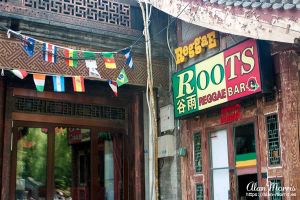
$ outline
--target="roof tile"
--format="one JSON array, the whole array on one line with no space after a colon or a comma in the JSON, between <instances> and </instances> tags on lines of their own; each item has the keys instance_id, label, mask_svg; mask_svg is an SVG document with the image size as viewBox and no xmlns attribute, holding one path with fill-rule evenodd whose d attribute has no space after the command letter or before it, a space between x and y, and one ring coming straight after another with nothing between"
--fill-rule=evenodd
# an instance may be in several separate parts
<instances>
[{"instance_id":1,"label":"roof tile","mask_svg":"<svg viewBox=\"0 0 300 200\"><path fill-rule=\"evenodd\" d=\"M277 3L273 4L272 8L275 9L273 10L279 9L283 7L283 3Z\"/></svg>"},{"instance_id":2,"label":"roof tile","mask_svg":"<svg viewBox=\"0 0 300 200\"><path fill-rule=\"evenodd\" d=\"M260 8L265 9L275 9L273 10L282 9L287 10L296 9L300 9L300 0L201 0L204 2L209 3L209 2L213 4L217 3L219 5L223 5L230 6L247 8L260 9Z\"/></svg>"},{"instance_id":3,"label":"roof tile","mask_svg":"<svg viewBox=\"0 0 300 200\"><path fill-rule=\"evenodd\" d=\"M241 6L243 2L241 1L237 1L235 2L234 3L235 8L236 7Z\"/></svg>"},{"instance_id":4,"label":"roof tile","mask_svg":"<svg viewBox=\"0 0 300 200\"><path fill-rule=\"evenodd\" d=\"M296 5L294 4L286 3L288 4L284 4L283 8L286 10L292 9L296 7Z\"/></svg>"}]
</instances>

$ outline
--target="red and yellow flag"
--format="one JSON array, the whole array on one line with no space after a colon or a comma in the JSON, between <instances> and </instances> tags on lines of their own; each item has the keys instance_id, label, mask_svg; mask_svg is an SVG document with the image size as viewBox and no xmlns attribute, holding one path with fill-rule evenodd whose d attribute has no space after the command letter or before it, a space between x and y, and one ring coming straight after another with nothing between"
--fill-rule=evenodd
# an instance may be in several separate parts
<instances>
[{"instance_id":1,"label":"red and yellow flag","mask_svg":"<svg viewBox=\"0 0 300 200\"><path fill-rule=\"evenodd\" d=\"M64 54L66 61L67 65L71 67L77 67L78 65L78 52L75 50L70 49L66 49L64 50Z\"/></svg>"},{"instance_id":2,"label":"red and yellow flag","mask_svg":"<svg viewBox=\"0 0 300 200\"><path fill-rule=\"evenodd\" d=\"M75 92L85 92L84 79L82 76L74 76L73 78L72 76L73 83L73 87Z\"/></svg>"},{"instance_id":3,"label":"red and yellow flag","mask_svg":"<svg viewBox=\"0 0 300 200\"><path fill-rule=\"evenodd\" d=\"M103 57L103 59L105 63L106 68L113 69L117 68L116 67L116 65L113 53L111 52L105 52L101 53Z\"/></svg>"}]
</instances>

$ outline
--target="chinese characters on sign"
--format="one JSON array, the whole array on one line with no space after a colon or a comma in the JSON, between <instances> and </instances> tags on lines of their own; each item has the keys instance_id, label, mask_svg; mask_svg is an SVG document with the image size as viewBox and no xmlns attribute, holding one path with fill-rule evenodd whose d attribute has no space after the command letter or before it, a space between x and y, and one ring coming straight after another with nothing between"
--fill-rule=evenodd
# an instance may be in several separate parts
<instances>
[{"instance_id":1,"label":"chinese characters on sign","mask_svg":"<svg viewBox=\"0 0 300 200\"><path fill-rule=\"evenodd\" d=\"M193 42L189 44L175 49L176 59L176 64L180 64L186 62L187 58L192 58L203 53L204 53L206 48L211 49L217 47L218 44L217 39L217 32L216 34L215 30L204 35L196 37Z\"/></svg>"},{"instance_id":2,"label":"chinese characters on sign","mask_svg":"<svg viewBox=\"0 0 300 200\"><path fill-rule=\"evenodd\" d=\"M241 108L240 104L234 104L236 105L226 107L221 109L221 116L220 120L222 124L223 124L238 120L240 118L241 114Z\"/></svg>"},{"instance_id":3,"label":"chinese characters on sign","mask_svg":"<svg viewBox=\"0 0 300 200\"><path fill-rule=\"evenodd\" d=\"M174 97L175 117L179 117L220 104L236 99L256 93L261 92L261 83L259 63L257 47L256 41L251 39L239 44L212 57L201 62L186 68L174 74L172 78Z\"/></svg>"}]
</instances>

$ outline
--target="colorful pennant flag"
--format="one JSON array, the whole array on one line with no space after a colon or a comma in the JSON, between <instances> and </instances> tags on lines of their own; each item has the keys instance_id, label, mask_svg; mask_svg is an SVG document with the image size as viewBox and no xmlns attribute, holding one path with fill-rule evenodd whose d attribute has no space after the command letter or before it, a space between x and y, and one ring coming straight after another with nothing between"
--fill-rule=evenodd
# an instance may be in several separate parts
<instances>
[{"instance_id":1,"label":"colorful pennant flag","mask_svg":"<svg viewBox=\"0 0 300 200\"><path fill-rule=\"evenodd\" d=\"M101 76L99 72L98 72L97 68L89 68L89 77L99 78L100 80Z\"/></svg>"},{"instance_id":2,"label":"colorful pennant flag","mask_svg":"<svg viewBox=\"0 0 300 200\"><path fill-rule=\"evenodd\" d=\"M26 71L21 69L19 70L17 70L15 69L10 71L16 76L21 79L24 79L28 74Z\"/></svg>"},{"instance_id":3,"label":"colorful pennant flag","mask_svg":"<svg viewBox=\"0 0 300 200\"><path fill-rule=\"evenodd\" d=\"M97 68L97 65L96 60L85 60L86 66L86 67L90 69L91 68Z\"/></svg>"},{"instance_id":4,"label":"colorful pennant flag","mask_svg":"<svg viewBox=\"0 0 300 200\"><path fill-rule=\"evenodd\" d=\"M125 64L131 68L133 67L133 61L132 57L131 48L126 48L121 51L123 55L124 55L126 59Z\"/></svg>"},{"instance_id":5,"label":"colorful pennant flag","mask_svg":"<svg viewBox=\"0 0 300 200\"><path fill-rule=\"evenodd\" d=\"M78 52L75 50L70 49L66 49L64 50L64 54L66 61L67 65L71 67L77 67L78 65L78 59L77 61L78 56Z\"/></svg>"},{"instance_id":6,"label":"colorful pennant flag","mask_svg":"<svg viewBox=\"0 0 300 200\"><path fill-rule=\"evenodd\" d=\"M34 81L37 91L42 92L44 91L45 80L46 76L45 74L33 74L33 77Z\"/></svg>"},{"instance_id":7,"label":"colorful pennant flag","mask_svg":"<svg viewBox=\"0 0 300 200\"><path fill-rule=\"evenodd\" d=\"M57 92L65 92L65 88L64 77L62 76L52 76L53 82L54 91Z\"/></svg>"},{"instance_id":8,"label":"colorful pennant flag","mask_svg":"<svg viewBox=\"0 0 300 200\"><path fill-rule=\"evenodd\" d=\"M25 51L28 55L28 56L33 57L34 53L34 47L35 41L34 39L29 37L25 37L23 42L23 44L24 42L23 47Z\"/></svg>"},{"instance_id":9,"label":"colorful pennant flag","mask_svg":"<svg viewBox=\"0 0 300 200\"><path fill-rule=\"evenodd\" d=\"M117 68L116 67L116 65L113 53L111 52L104 52L102 53L101 53L103 57L105 64L106 68L113 69Z\"/></svg>"},{"instance_id":10,"label":"colorful pennant flag","mask_svg":"<svg viewBox=\"0 0 300 200\"><path fill-rule=\"evenodd\" d=\"M125 68L123 68L120 73L118 77L116 82L117 82L118 87L119 87L127 83L128 83L128 78L124 69Z\"/></svg>"},{"instance_id":11,"label":"colorful pennant flag","mask_svg":"<svg viewBox=\"0 0 300 200\"><path fill-rule=\"evenodd\" d=\"M96 54L94 52L86 51L88 52L84 52L84 58L87 60L96 60Z\"/></svg>"},{"instance_id":12,"label":"colorful pennant flag","mask_svg":"<svg viewBox=\"0 0 300 200\"><path fill-rule=\"evenodd\" d=\"M109 85L111 88L115 95L115 96L119 96L118 95L117 87L118 87L116 82L111 80L108 80Z\"/></svg>"},{"instance_id":13,"label":"colorful pennant flag","mask_svg":"<svg viewBox=\"0 0 300 200\"><path fill-rule=\"evenodd\" d=\"M43 55L44 61L53 62L51 63L56 63L57 59L57 47L54 45L47 43L43 43Z\"/></svg>"},{"instance_id":14,"label":"colorful pennant flag","mask_svg":"<svg viewBox=\"0 0 300 200\"><path fill-rule=\"evenodd\" d=\"M73 83L73 87L75 92L85 92L84 79L82 76L74 76L73 78L72 76Z\"/></svg>"}]
</instances>

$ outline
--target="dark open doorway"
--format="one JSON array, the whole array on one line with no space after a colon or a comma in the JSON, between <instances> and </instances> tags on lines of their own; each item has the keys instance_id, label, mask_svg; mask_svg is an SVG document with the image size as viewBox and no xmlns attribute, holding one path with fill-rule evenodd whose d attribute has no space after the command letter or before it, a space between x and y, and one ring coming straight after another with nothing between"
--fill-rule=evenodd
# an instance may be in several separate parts
<instances>
[{"instance_id":1,"label":"dark open doorway","mask_svg":"<svg viewBox=\"0 0 300 200\"><path fill-rule=\"evenodd\" d=\"M251 190L258 186L257 178L257 174L248 174L246 175L242 175L238 176L238 188L239 194L238 199L241 200L254 200L259 199L258 194L258 192Z\"/></svg>"}]
</instances>

